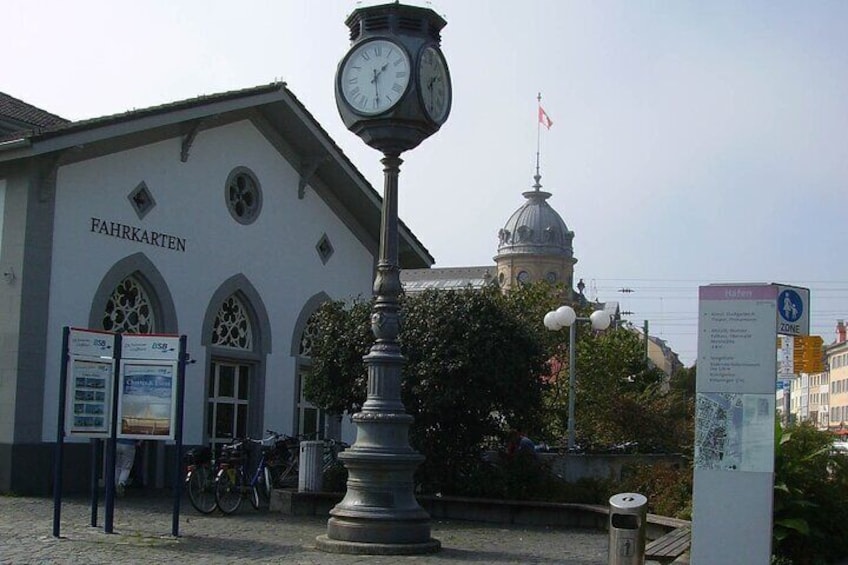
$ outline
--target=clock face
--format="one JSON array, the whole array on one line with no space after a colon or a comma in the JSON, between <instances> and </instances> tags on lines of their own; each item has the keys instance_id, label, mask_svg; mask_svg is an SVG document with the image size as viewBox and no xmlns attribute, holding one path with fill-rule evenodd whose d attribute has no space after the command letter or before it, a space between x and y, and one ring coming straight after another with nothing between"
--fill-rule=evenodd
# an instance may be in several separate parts
<instances>
[{"instance_id":1,"label":"clock face","mask_svg":"<svg viewBox=\"0 0 848 565\"><path fill-rule=\"evenodd\" d=\"M431 46L427 46L422 52L419 62L418 73L419 87L424 108L431 119L440 124L446 120L450 108L451 98L451 85L446 63L440 51Z\"/></svg>"},{"instance_id":2,"label":"clock face","mask_svg":"<svg viewBox=\"0 0 848 565\"><path fill-rule=\"evenodd\" d=\"M395 106L407 90L410 78L410 60L405 50L394 42L382 39L377 39L360 43L350 52L344 62L339 78L339 87L344 100L355 112L366 115L374 115L382 113Z\"/></svg>"}]
</instances>

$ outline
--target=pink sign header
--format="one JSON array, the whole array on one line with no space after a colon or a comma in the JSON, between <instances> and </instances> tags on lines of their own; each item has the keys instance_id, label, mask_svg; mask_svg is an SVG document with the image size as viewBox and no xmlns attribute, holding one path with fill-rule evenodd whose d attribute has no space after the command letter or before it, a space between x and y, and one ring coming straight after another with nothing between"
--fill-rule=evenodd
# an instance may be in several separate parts
<instances>
[{"instance_id":1,"label":"pink sign header","mask_svg":"<svg viewBox=\"0 0 848 565\"><path fill-rule=\"evenodd\" d=\"M770 299L775 300L777 296L777 287L772 285L710 285L699 287L699 300L759 300Z\"/></svg>"}]
</instances>

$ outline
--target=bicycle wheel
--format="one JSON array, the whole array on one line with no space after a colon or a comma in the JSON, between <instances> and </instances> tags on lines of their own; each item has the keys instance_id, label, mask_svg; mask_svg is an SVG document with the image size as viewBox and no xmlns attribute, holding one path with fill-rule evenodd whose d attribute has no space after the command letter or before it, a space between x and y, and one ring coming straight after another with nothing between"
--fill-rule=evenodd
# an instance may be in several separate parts
<instances>
[{"instance_id":1,"label":"bicycle wheel","mask_svg":"<svg viewBox=\"0 0 848 565\"><path fill-rule=\"evenodd\" d=\"M257 484L252 485L249 489L249 496L251 504L254 509L258 510L260 506L260 492L261 486L257 481Z\"/></svg>"},{"instance_id":2,"label":"bicycle wheel","mask_svg":"<svg viewBox=\"0 0 848 565\"><path fill-rule=\"evenodd\" d=\"M268 466L265 466L263 475L262 484L264 491L264 496L266 499L270 499L271 492L274 487L274 479L273 475L272 468Z\"/></svg>"},{"instance_id":3,"label":"bicycle wheel","mask_svg":"<svg viewBox=\"0 0 848 565\"><path fill-rule=\"evenodd\" d=\"M244 480L244 476L240 469L230 468L220 470L215 480L215 498L219 509L225 514L231 514L238 510L242 502L244 494L243 490Z\"/></svg>"},{"instance_id":4,"label":"bicycle wheel","mask_svg":"<svg viewBox=\"0 0 848 565\"><path fill-rule=\"evenodd\" d=\"M261 503L261 499L264 499L266 490L264 484L264 468L263 472L256 474L251 480L251 482L248 486L248 493L251 504L253 508L258 510Z\"/></svg>"},{"instance_id":5,"label":"bicycle wheel","mask_svg":"<svg viewBox=\"0 0 848 565\"><path fill-rule=\"evenodd\" d=\"M199 465L193 469L187 483L187 488L190 502L197 511L204 514L208 514L214 512L217 506L214 487L214 477L211 468L205 465Z\"/></svg>"}]
</instances>

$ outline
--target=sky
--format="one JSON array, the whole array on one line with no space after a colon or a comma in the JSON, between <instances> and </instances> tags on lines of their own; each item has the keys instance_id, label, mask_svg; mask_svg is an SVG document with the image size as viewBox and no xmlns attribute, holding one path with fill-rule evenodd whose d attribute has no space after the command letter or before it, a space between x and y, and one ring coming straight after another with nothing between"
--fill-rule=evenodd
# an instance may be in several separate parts
<instances>
[{"instance_id":1,"label":"sky","mask_svg":"<svg viewBox=\"0 0 848 565\"><path fill-rule=\"evenodd\" d=\"M520 194L532 187L538 149L543 189L553 194L549 201L574 233L575 280L583 278L590 299L619 301L625 318L666 341L688 367L697 357L698 286L713 283L783 283L811 289L811 332L832 343L837 319L848 319L848 259L843 255L848 194L848 1L721 0L712 1L660 0L442 0L409 2L431 8L448 20L441 37L453 84L452 113L440 131L403 157L399 186L399 215L435 257L437 267L494 265L498 231L524 200ZM5 55L0 63L0 91L73 121L283 80L377 190L382 191L381 155L344 128L335 106L333 82L337 64L350 46L344 19L361 3L348 0L143 0L0 0L7 21L2 34ZM538 94L553 127L539 131Z\"/></svg>"}]
</instances>

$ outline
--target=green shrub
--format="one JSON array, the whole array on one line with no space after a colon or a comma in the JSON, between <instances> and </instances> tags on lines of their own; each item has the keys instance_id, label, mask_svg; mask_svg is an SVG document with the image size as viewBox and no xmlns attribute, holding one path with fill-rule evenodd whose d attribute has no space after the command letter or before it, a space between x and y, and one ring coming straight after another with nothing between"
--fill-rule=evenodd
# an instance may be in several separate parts
<instances>
[{"instance_id":1,"label":"green shrub","mask_svg":"<svg viewBox=\"0 0 848 565\"><path fill-rule=\"evenodd\" d=\"M776 433L777 442L775 464L773 551L775 555L797 565L831 563L848 555L848 456L834 451L832 446L833 438L828 432L817 430L811 423L805 422L783 429L778 423Z\"/></svg>"},{"instance_id":2,"label":"green shrub","mask_svg":"<svg viewBox=\"0 0 848 565\"><path fill-rule=\"evenodd\" d=\"M691 519L693 474L690 466L675 465L667 463L659 463L652 465L633 465L626 468L622 482L618 485L622 492L637 492L647 497L648 501L648 512L661 515L683 519Z\"/></svg>"}]
</instances>

